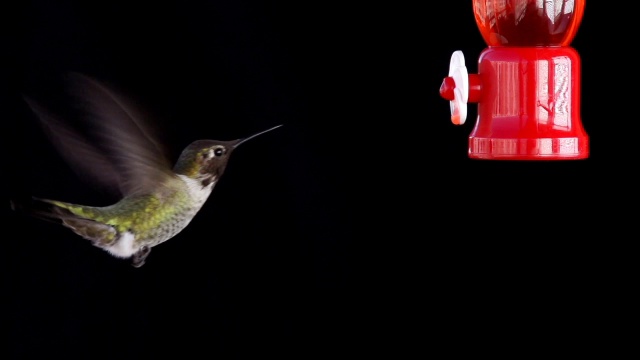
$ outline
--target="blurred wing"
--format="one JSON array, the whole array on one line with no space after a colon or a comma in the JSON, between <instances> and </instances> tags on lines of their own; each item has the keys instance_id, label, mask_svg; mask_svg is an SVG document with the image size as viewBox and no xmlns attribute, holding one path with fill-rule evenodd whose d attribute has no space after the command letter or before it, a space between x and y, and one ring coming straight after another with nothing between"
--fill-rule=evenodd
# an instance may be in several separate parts
<instances>
[{"instance_id":1,"label":"blurred wing","mask_svg":"<svg viewBox=\"0 0 640 360\"><path fill-rule=\"evenodd\" d=\"M90 143L78 132L74 130L64 123L31 98L24 97L26 102L40 119L44 129L53 144L64 157L78 176L84 178L89 177L94 181L111 190L120 190L120 185L122 182L121 175L108 157L103 154L99 149Z\"/></svg>"},{"instance_id":2,"label":"blurred wing","mask_svg":"<svg viewBox=\"0 0 640 360\"><path fill-rule=\"evenodd\" d=\"M46 116L45 123L49 125L55 138L53 143L58 143L63 155L77 166L99 180L102 184L112 187L115 183L124 196L153 188L164 181L171 173L171 168L164 151L154 136L151 127L142 121L141 113L123 98L91 78L78 74L70 74L69 79L70 88L79 108L82 112L81 117L87 128L88 137L84 138L63 125L50 116ZM42 117L41 110L36 112ZM86 140L93 141L93 145Z\"/></svg>"},{"instance_id":3,"label":"blurred wing","mask_svg":"<svg viewBox=\"0 0 640 360\"><path fill-rule=\"evenodd\" d=\"M73 73L69 75L70 84L78 99L80 105L84 108L86 117L96 138L104 145L106 151L113 157L115 165L122 174L121 188L124 194L130 194L149 189L163 182L172 172L165 150L158 141L150 124L144 121L141 111L123 97L118 95L93 79L77 73Z\"/></svg>"}]
</instances>

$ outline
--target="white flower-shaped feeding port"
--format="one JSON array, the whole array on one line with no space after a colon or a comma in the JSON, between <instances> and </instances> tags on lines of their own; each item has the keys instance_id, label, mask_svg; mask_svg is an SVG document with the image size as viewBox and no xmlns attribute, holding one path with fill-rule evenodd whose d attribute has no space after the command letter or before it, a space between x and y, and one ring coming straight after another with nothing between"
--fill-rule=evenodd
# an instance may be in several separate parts
<instances>
[{"instance_id":1,"label":"white flower-shaped feeding port","mask_svg":"<svg viewBox=\"0 0 640 360\"><path fill-rule=\"evenodd\" d=\"M448 76L453 79L455 85L453 91L453 100L450 101L451 117L452 122L457 125L461 125L465 123L467 116L467 104L469 96L469 78L466 66L465 65L465 59L462 51L455 51L452 55L450 62L450 66Z\"/></svg>"}]
</instances>

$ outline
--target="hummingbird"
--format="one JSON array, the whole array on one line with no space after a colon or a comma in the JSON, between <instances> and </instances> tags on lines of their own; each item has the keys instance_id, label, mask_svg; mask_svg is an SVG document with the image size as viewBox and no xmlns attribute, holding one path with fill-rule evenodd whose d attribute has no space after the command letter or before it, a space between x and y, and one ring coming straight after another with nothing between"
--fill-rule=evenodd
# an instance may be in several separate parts
<instances>
[{"instance_id":1,"label":"hummingbird","mask_svg":"<svg viewBox=\"0 0 640 360\"><path fill-rule=\"evenodd\" d=\"M80 94L78 105L93 117L89 124L101 141L90 141L80 132L67 125L33 99L25 96L25 101L41 121L54 144L70 164L83 175L119 191L119 200L109 206L92 206L35 197L28 207L13 201L11 205L14 210L25 209L33 215L62 224L95 246L118 258L131 259L131 263L136 269L145 264L152 248L174 237L189 224L207 200L216 184L220 181L231 155L236 148L247 141L282 126L278 125L246 137L229 141L211 140L207 139L194 141L185 147L172 167L165 152L140 111L124 98L99 81L85 75L72 74L73 83Z\"/></svg>"}]
</instances>

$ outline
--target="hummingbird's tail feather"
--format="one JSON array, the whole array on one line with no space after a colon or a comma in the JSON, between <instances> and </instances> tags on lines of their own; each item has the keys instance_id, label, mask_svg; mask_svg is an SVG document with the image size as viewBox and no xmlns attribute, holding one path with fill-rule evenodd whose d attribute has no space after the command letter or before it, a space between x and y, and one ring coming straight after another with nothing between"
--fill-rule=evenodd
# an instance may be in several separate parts
<instances>
[{"instance_id":1,"label":"hummingbird's tail feather","mask_svg":"<svg viewBox=\"0 0 640 360\"><path fill-rule=\"evenodd\" d=\"M33 198L26 200L10 199L10 205L12 210L18 212L43 220L55 223L62 224L62 217L64 216L54 209L52 205L45 200L33 197Z\"/></svg>"},{"instance_id":2,"label":"hummingbird's tail feather","mask_svg":"<svg viewBox=\"0 0 640 360\"><path fill-rule=\"evenodd\" d=\"M77 234L86 239L91 241L94 245L102 247L112 244L117 239L117 231L111 226L97 222L97 221L74 214L71 210L75 205L53 200L32 197L29 203L23 201L11 200L10 203L12 209L40 219L62 225L70 229Z\"/></svg>"},{"instance_id":3,"label":"hummingbird's tail feather","mask_svg":"<svg viewBox=\"0 0 640 360\"><path fill-rule=\"evenodd\" d=\"M10 200L10 205L12 210L43 220L57 224L69 227L68 223L82 218L80 218L69 210L59 206L57 202L50 200L33 197L28 200L20 200L14 199Z\"/></svg>"}]
</instances>

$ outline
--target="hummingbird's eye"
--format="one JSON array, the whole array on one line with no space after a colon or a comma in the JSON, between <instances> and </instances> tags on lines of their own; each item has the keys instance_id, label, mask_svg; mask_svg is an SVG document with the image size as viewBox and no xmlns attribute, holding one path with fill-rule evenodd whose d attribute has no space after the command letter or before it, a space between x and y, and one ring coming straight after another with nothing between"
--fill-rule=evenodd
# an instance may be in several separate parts
<instances>
[{"instance_id":1,"label":"hummingbird's eye","mask_svg":"<svg viewBox=\"0 0 640 360\"><path fill-rule=\"evenodd\" d=\"M216 148L214 151L215 156L222 156L224 153L224 149L222 148Z\"/></svg>"}]
</instances>

